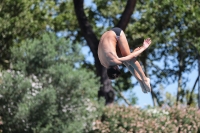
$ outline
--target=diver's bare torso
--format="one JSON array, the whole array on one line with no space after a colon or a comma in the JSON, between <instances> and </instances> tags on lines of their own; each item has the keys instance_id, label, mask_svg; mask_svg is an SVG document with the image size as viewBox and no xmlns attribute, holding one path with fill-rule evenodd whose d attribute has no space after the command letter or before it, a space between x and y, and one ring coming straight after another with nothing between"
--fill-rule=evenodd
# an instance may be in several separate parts
<instances>
[{"instance_id":1,"label":"diver's bare torso","mask_svg":"<svg viewBox=\"0 0 200 133\"><path fill-rule=\"evenodd\" d=\"M112 31L108 31L104 33L101 38L98 46L98 55L101 63L104 67L108 68L110 66L119 65L123 63L117 59L118 57L116 51L116 47L117 43L116 34Z\"/></svg>"}]
</instances>

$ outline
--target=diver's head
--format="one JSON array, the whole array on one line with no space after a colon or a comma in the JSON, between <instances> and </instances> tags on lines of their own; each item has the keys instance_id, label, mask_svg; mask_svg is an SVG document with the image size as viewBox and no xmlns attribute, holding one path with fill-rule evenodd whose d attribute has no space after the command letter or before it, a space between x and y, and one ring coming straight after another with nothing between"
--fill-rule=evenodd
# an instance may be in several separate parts
<instances>
[{"instance_id":1,"label":"diver's head","mask_svg":"<svg viewBox=\"0 0 200 133\"><path fill-rule=\"evenodd\" d=\"M107 74L109 78L109 79L113 79L117 78L120 74L120 71L118 66L116 65L117 66L112 66L107 69Z\"/></svg>"}]
</instances>

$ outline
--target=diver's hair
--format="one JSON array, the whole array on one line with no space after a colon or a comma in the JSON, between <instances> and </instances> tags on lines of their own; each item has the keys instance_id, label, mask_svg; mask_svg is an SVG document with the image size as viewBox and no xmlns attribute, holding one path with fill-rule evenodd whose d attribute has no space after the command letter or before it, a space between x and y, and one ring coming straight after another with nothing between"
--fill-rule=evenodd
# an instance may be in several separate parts
<instances>
[{"instance_id":1,"label":"diver's hair","mask_svg":"<svg viewBox=\"0 0 200 133\"><path fill-rule=\"evenodd\" d=\"M116 66L112 66L107 69L107 74L109 78L109 79L113 79L117 78L120 74L120 71L117 65Z\"/></svg>"}]
</instances>

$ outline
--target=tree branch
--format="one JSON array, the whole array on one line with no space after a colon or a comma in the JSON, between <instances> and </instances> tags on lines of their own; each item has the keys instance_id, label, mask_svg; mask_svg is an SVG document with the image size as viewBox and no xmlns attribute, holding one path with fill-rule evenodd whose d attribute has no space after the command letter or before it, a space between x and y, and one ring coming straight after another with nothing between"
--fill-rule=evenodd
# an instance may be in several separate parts
<instances>
[{"instance_id":1,"label":"tree branch","mask_svg":"<svg viewBox=\"0 0 200 133\"><path fill-rule=\"evenodd\" d=\"M94 32L93 31L91 26L87 19L87 18L84 12L83 5L84 0L74 0L74 7L75 11L78 21L80 27L84 37L86 40L93 54L97 53L98 45L99 42Z\"/></svg>"},{"instance_id":2,"label":"tree branch","mask_svg":"<svg viewBox=\"0 0 200 133\"><path fill-rule=\"evenodd\" d=\"M157 96L153 90L151 90L152 100L153 100L154 108L156 105L156 103L154 103L157 101L158 106L161 107L162 106ZM155 101L155 100L156 100L156 101Z\"/></svg>"},{"instance_id":3,"label":"tree branch","mask_svg":"<svg viewBox=\"0 0 200 133\"><path fill-rule=\"evenodd\" d=\"M121 17L120 20L116 26L116 27L120 27L124 32L125 30L125 29L127 26L131 18L131 14L132 15L135 8L136 2L138 0L128 0L125 8L124 12L123 12Z\"/></svg>"},{"instance_id":4,"label":"tree branch","mask_svg":"<svg viewBox=\"0 0 200 133\"><path fill-rule=\"evenodd\" d=\"M128 99L125 98L121 92L117 89L115 89L115 90L125 102L128 106L132 106Z\"/></svg>"}]
</instances>

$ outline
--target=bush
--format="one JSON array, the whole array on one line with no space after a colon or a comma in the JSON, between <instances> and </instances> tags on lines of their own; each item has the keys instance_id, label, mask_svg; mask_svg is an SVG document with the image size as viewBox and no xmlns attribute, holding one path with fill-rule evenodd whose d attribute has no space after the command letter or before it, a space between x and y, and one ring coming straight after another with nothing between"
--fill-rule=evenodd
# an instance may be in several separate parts
<instances>
[{"instance_id":1,"label":"bush","mask_svg":"<svg viewBox=\"0 0 200 133\"><path fill-rule=\"evenodd\" d=\"M145 110L133 107L117 106L113 106L111 107L107 107L104 111L104 113L101 119L102 120L96 120L94 123L93 129L90 133L122 133L143 132L149 132L153 133L158 132L175 133L180 132L189 133L187 132L195 133L200 131L200 113L197 112L197 109L193 108L187 108L175 107L167 109L162 109L158 108L152 109L147 109Z\"/></svg>"}]
</instances>

